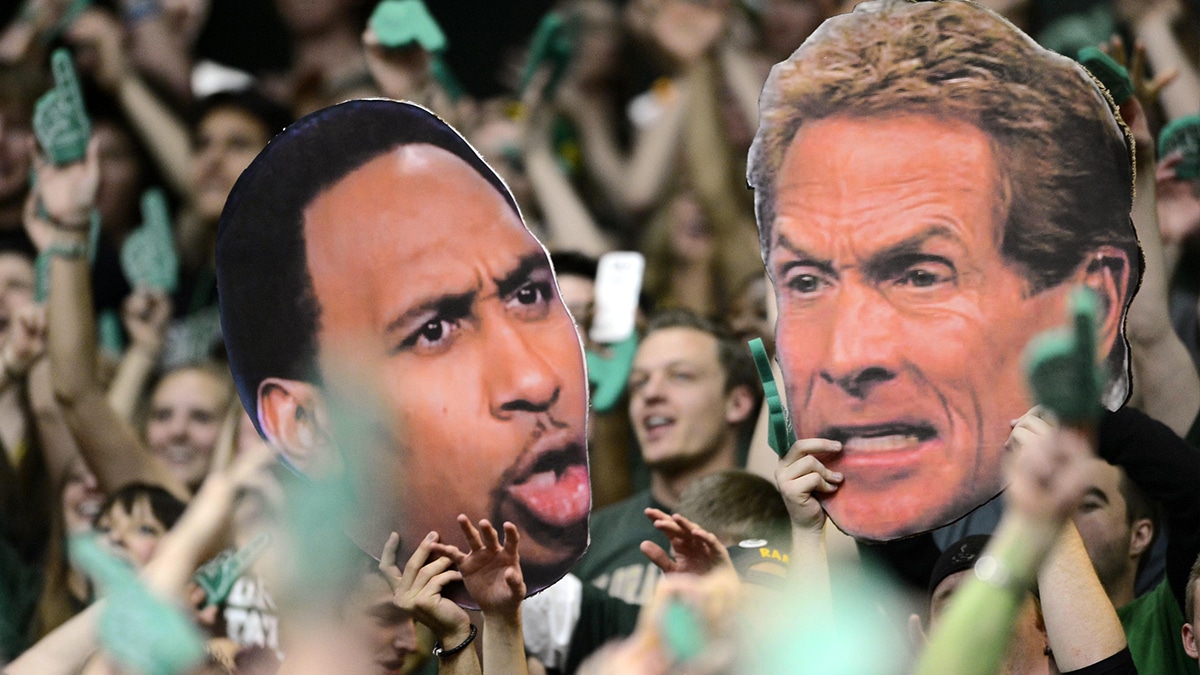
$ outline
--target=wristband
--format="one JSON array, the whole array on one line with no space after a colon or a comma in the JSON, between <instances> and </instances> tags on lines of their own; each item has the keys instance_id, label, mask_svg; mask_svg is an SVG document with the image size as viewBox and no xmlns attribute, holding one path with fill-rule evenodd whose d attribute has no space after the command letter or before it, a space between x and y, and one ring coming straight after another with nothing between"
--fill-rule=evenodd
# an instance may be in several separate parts
<instances>
[{"instance_id":1,"label":"wristband","mask_svg":"<svg viewBox=\"0 0 1200 675\"><path fill-rule=\"evenodd\" d=\"M89 256L90 248L88 241L79 241L71 243L55 243L48 247L42 254L47 257L52 257L56 256L68 259L83 259Z\"/></svg>"},{"instance_id":2,"label":"wristband","mask_svg":"<svg viewBox=\"0 0 1200 675\"><path fill-rule=\"evenodd\" d=\"M440 640L435 642L432 653L435 657L442 658L448 657L457 654L463 650L475 639L477 632L476 626L472 623L470 626L470 632L466 639L461 643L453 648L447 649L443 648Z\"/></svg>"},{"instance_id":3,"label":"wristband","mask_svg":"<svg viewBox=\"0 0 1200 675\"><path fill-rule=\"evenodd\" d=\"M1013 575L1007 565L994 555L984 555L977 560L974 567L974 573L977 579L986 584L995 588L1008 591L1018 591L1028 586L1024 582Z\"/></svg>"}]
</instances>

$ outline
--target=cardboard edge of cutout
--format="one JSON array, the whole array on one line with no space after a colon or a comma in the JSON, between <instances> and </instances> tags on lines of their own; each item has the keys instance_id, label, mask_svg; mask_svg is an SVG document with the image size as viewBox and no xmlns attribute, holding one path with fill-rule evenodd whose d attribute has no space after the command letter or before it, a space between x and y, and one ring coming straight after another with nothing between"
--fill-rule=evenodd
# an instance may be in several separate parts
<instances>
[{"instance_id":1,"label":"cardboard edge of cutout","mask_svg":"<svg viewBox=\"0 0 1200 675\"><path fill-rule=\"evenodd\" d=\"M960 18L972 13L985 15L996 32L1005 32L1014 50L1032 53L1042 60L1037 69L1087 84L1075 104L1092 108L1092 132L1102 131L1111 163L1090 173L1092 178L1110 173L1108 182L1126 207L1120 217L1109 218L1104 236L1120 243L1124 271L1114 272L1118 303L1102 303L1106 314L1100 325L1102 339L1105 325L1110 328L1109 347L1099 352L1100 367L1107 374L1102 403L1109 411L1123 407L1131 392L1132 367L1125 323L1130 305L1140 285L1145 263L1130 213L1135 180L1132 136L1108 90L1084 67L1070 59L1045 49L1003 17L969 0L941 0L919 3L902 0L875 0L857 5L853 12L828 18L788 59L773 66L760 99L760 124L748 155L747 181L754 193L761 254L783 315L786 304L771 258L777 232L774 220L778 184L788 149L806 120L793 99L805 96L800 63L820 49L834 49L839 43L847 51L866 51L866 46L848 41L856 38L874 43L885 42L880 32L855 34L855 27L885 17L899 30L907 22L911 31L919 23L910 17L933 5L944 9L943 15L958 13ZM931 521L879 524L869 516L847 517L828 496L818 495L831 521L847 534L867 541L890 541L919 535L959 521L996 497L1003 490L1002 475L991 476L1000 486L977 494ZM896 105L866 104L858 108L838 109L840 99L831 99L825 111L809 116L810 120L824 120L840 116L867 119L907 115L946 118L948 112L936 98L925 100L896 100ZM804 414L793 395L786 406L788 418L800 437L805 438ZM981 441L980 451L1002 453L1007 429ZM789 368L781 367L787 392L803 391L804 382L789 382ZM923 486L915 484L893 496L902 500L912 498ZM995 148L1000 143L981 120L967 120L990 137ZM1025 63L1016 63L1005 76L1020 79ZM889 521L888 507L881 504L874 511L879 521ZM782 322L776 322L776 345L783 344ZM1083 265L1079 255L1068 251L1062 256ZM1066 326L1071 318L1064 309L1058 326ZM956 84L951 78L939 84L947 90ZM1026 387L1027 408L1033 405L1032 395ZM1125 171L1129 180L1110 180ZM1021 368L1022 359L1016 358L1010 367ZM837 460L830 459L829 468L838 471ZM843 75L843 85L856 76ZM871 67L885 68L888 64L872 63ZM996 164L1002 165L1004 160L993 154ZM1025 411L1021 410L1005 419L1014 419ZM853 473L847 473L846 483L853 481ZM947 54L936 55L944 61Z\"/></svg>"}]
</instances>

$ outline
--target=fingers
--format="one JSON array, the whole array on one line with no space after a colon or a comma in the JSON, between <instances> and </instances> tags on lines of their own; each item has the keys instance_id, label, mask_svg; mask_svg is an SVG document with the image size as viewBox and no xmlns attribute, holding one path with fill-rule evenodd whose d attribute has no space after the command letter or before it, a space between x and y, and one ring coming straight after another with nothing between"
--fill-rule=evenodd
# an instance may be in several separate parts
<instances>
[{"instance_id":1,"label":"fingers","mask_svg":"<svg viewBox=\"0 0 1200 675\"><path fill-rule=\"evenodd\" d=\"M455 565L461 565L469 556L455 545L438 542L430 544L429 549L431 553L442 556L448 559Z\"/></svg>"},{"instance_id":2,"label":"fingers","mask_svg":"<svg viewBox=\"0 0 1200 675\"><path fill-rule=\"evenodd\" d=\"M480 521L479 525L479 529L484 546L489 550L499 550L501 547L498 534L494 527L485 519Z\"/></svg>"},{"instance_id":3,"label":"fingers","mask_svg":"<svg viewBox=\"0 0 1200 675\"><path fill-rule=\"evenodd\" d=\"M430 552L437 541L438 537L437 532L430 532L420 543L405 565L403 576L411 578L416 575L420 568L424 566L428 558Z\"/></svg>"},{"instance_id":4,"label":"fingers","mask_svg":"<svg viewBox=\"0 0 1200 675\"><path fill-rule=\"evenodd\" d=\"M823 439L805 439L796 442L781 460L776 470L776 480L781 489L787 484L791 484L793 488L803 488L803 490L792 490L793 493L802 494L814 491L833 492L844 479L843 474L829 469L812 453L839 453L843 447L840 442Z\"/></svg>"},{"instance_id":5,"label":"fingers","mask_svg":"<svg viewBox=\"0 0 1200 675\"><path fill-rule=\"evenodd\" d=\"M396 554L399 543L399 536L397 532L392 532L386 541L380 557L378 568L381 572L390 577L395 569L395 574L399 575L399 570L396 566Z\"/></svg>"},{"instance_id":6,"label":"fingers","mask_svg":"<svg viewBox=\"0 0 1200 675\"><path fill-rule=\"evenodd\" d=\"M797 440L779 462L781 466L792 463L805 456L813 454L841 452L842 448L841 442L833 440L814 438Z\"/></svg>"},{"instance_id":7,"label":"fingers","mask_svg":"<svg viewBox=\"0 0 1200 675\"><path fill-rule=\"evenodd\" d=\"M520 536L515 524L506 521L503 526L505 535L504 546L505 552L509 555L515 557L518 551Z\"/></svg>"},{"instance_id":8,"label":"fingers","mask_svg":"<svg viewBox=\"0 0 1200 675\"><path fill-rule=\"evenodd\" d=\"M646 557L661 570L665 573L669 574L676 572L676 564L664 549L657 544L651 541L645 540L640 544L639 548Z\"/></svg>"},{"instance_id":9,"label":"fingers","mask_svg":"<svg viewBox=\"0 0 1200 675\"><path fill-rule=\"evenodd\" d=\"M457 517L457 521L471 550L481 550L484 546L479 531L473 526L469 518L465 514L461 514ZM486 522L481 520L481 525Z\"/></svg>"}]
</instances>

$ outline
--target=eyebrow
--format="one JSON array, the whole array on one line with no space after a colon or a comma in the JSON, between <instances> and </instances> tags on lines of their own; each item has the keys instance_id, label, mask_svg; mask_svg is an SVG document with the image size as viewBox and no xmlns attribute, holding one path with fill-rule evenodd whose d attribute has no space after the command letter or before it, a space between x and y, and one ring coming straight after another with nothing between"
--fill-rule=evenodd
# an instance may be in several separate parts
<instances>
[{"instance_id":1,"label":"eyebrow","mask_svg":"<svg viewBox=\"0 0 1200 675\"><path fill-rule=\"evenodd\" d=\"M547 258L542 252L538 251L521 257L517 265L509 272L502 277L493 280L497 287L498 295L502 297L506 297L521 287L536 270L549 269L549 262Z\"/></svg>"},{"instance_id":2,"label":"eyebrow","mask_svg":"<svg viewBox=\"0 0 1200 675\"><path fill-rule=\"evenodd\" d=\"M404 312L386 324L383 331L385 335L404 328L417 318L426 315L460 317L467 316L478 295L477 289L462 293L437 296L420 303ZM499 278L494 279L499 297L505 297L524 285L533 272L543 269L549 269L549 261L543 253L535 252L521 257L512 270Z\"/></svg>"},{"instance_id":3,"label":"eyebrow","mask_svg":"<svg viewBox=\"0 0 1200 675\"><path fill-rule=\"evenodd\" d=\"M434 315L465 316L474 302L478 291L472 290L464 293L438 296L414 306L391 321L384 328L385 335L404 328L415 319L427 314Z\"/></svg>"},{"instance_id":4,"label":"eyebrow","mask_svg":"<svg viewBox=\"0 0 1200 675\"><path fill-rule=\"evenodd\" d=\"M872 277L879 277L891 269L897 259L921 258L925 257L921 249L931 239L958 239L950 228L943 225L933 225L925 229L873 253L863 265L864 273ZM782 233L777 236L776 244L800 258L796 261L790 261L784 265L784 269L799 265L807 265L815 267L821 271L832 276L837 276L838 271L831 260L816 257L795 244ZM940 259L942 256L928 256L932 259Z\"/></svg>"}]
</instances>

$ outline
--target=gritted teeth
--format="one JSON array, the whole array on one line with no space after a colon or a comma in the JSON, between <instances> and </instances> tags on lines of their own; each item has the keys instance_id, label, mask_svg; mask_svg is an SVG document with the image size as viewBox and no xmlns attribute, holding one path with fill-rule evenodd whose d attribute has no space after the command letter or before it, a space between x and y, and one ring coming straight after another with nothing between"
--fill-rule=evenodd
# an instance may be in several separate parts
<instances>
[{"instance_id":1,"label":"gritted teeth","mask_svg":"<svg viewBox=\"0 0 1200 675\"><path fill-rule=\"evenodd\" d=\"M920 443L934 438L938 435L936 429L926 424L908 424L902 423L851 427L830 427L821 432L820 437L841 442L843 446L852 449L858 447L863 449Z\"/></svg>"}]
</instances>

